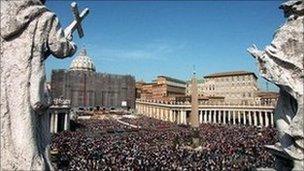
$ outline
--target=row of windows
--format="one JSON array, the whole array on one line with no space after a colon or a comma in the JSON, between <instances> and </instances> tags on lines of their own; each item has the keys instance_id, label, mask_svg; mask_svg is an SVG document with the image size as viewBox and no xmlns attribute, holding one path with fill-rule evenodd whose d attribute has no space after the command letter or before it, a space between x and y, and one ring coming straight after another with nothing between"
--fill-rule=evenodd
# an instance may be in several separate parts
<instances>
[{"instance_id":1,"label":"row of windows","mask_svg":"<svg viewBox=\"0 0 304 171\"><path fill-rule=\"evenodd\" d=\"M231 93L214 93L210 95L216 96L220 96L232 98L249 98L254 97L254 93L252 92L235 93L234 93L233 92Z\"/></svg>"},{"instance_id":2,"label":"row of windows","mask_svg":"<svg viewBox=\"0 0 304 171\"><path fill-rule=\"evenodd\" d=\"M212 85L206 86L202 88L199 88L205 90L210 90L223 89L223 88L225 89L229 87L232 88L237 88L242 86L242 87L251 85L254 86L257 84L252 84L249 82L245 83L246 82L242 83L232 83L230 86L228 85L223 86L219 85Z\"/></svg>"},{"instance_id":3,"label":"row of windows","mask_svg":"<svg viewBox=\"0 0 304 171\"><path fill-rule=\"evenodd\" d=\"M222 82L226 81L224 82L235 81L239 81L252 80L253 76L251 75L246 75L242 76L231 76L227 77L211 78L207 80L215 80L215 82Z\"/></svg>"}]
</instances>

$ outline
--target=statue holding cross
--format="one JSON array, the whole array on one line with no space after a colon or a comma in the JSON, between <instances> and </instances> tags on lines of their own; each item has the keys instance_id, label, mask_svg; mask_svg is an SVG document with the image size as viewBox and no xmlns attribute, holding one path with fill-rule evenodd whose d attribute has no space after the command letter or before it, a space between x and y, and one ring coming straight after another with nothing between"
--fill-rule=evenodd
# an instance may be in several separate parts
<instances>
[{"instance_id":1,"label":"statue holding cross","mask_svg":"<svg viewBox=\"0 0 304 171\"><path fill-rule=\"evenodd\" d=\"M50 54L57 58L64 58L72 56L76 51L76 46L72 41L72 33L77 30L80 38L84 36L81 23L88 14L89 10L87 8L79 14L76 3L71 4L75 20L63 31L55 14L48 10L44 4L45 0L23 0L19 1L5 0L1 0L1 24L1 33L0 37L1 47L0 51L1 89L0 88L1 100L0 106L1 122L1 161L0 170L53 170L49 157L50 132L49 127L49 116L47 110L51 104L49 98L44 95L46 75L45 74L44 62Z\"/></svg>"}]
</instances>

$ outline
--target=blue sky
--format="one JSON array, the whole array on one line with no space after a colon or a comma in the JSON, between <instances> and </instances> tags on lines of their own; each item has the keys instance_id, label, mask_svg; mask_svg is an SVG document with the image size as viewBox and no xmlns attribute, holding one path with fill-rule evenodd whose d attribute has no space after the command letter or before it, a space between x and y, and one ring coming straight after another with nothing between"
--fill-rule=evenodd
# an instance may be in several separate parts
<instances>
[{"instance_id":1,"label":"blue sky","mask_svg":"<svg viewBox=\"0 0 304 171\"><path fill-rule=\"evenodd\" d=\"M86 35L81 40L75 32L74 39L80 49L84 45L95 64L98 72L121 74L130 74L135 76L137 80L151 81L158 75L166 75L185 80L190 78L194 64L199 77L211 73L238 70L252 71L258 74L255 60L246 52L247 47L254 43L262 49L271 42L274 32L284 21L283 13L277 8L283 1L173 1L97 1L84 1L77 1L81 11L84 7L90 7L90 13L82 24ZM73 18L70 8L71 1L48 0L47 7L57 14L63 27L67 26ZM50 78L51 69L68 68L74 57L63 60L50 57L46 63L47 78ZM261 88L265 89L265 81L259 76L259 83ZM271 84L270 89L276 89Z\"/></svg>"}]
</instances>

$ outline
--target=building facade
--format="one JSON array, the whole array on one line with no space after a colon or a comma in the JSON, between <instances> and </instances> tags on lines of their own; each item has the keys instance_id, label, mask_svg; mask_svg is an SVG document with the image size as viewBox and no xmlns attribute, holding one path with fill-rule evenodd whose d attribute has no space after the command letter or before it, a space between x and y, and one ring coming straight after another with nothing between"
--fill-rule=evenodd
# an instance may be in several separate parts
<instances>
[{"instance_id":1,"label":"building facade","mask_svg":"<svg viewBox=\"0 0 304 171\"><path fill-rule=\"evenodd\" d=\"M79 54L72 62L70 68L67 70L61 69L52 71L51 80L51 90L53 98L62 98L70 100L72 108L83 107L92 107L99 106L109 108L111 107L118 108L122 107L135 108L135 78L130 75L119 75L104 73L97 73L95 67L92 61L88 56L84 48Z\"/></svg>"},{"instance_id":2,"label":"building facade","mask_svg":"<svg viewBox=\"0 0 304 171\"><path fill-rule=\"evenodd\" d=\"M232 72L228 72L216 73L205 76L203 80L198 86L199 88L198 92L200 96L205 96L211 98L217 98L221 99L223 98L226 102L238 104L255 102L257 95L259 91L257 83L257 76L253 72L241 71L234 71ZM191 85L187 85L187 93L190 94L191 92Z\"/></svg>"},{"instance_id":3,"label":"building facade","mask_svg":"<svg viewBox=\"0 0 304 171\"><path fill-rule=\"evenodd\" d=\"M279 96L279 93L275 92L265 92L259 91L261 92L258 92L256 97L256 101L260 101L261 104L266 105L272 104L276 104L277 101Z\"/></svg>"},{"instance_id":4,"label":"building facade","mask_svg":"<svg viewBox=\"0 0 304 171\"><path fill-rule=\"evenodd\" d=\"M197 78L197 89L199 96L203 96L204 92L203 91L205 80L202 78ZM191 83L191 81L190 80L186 82L186 95L189 96L191 95L191 86L192 88Z\"/></svg>"},{"instance_id":5,"label":"building facade","mask_svg":"<svg viewBox=\"0 0 304 171\"><path fill-rule=\"evenodd\" d=\"M145 83L140 86L141 90L137 90L137 92L141 92L140 99L155 99L170 100L175 99L175 97L181 96L185 96L186 84L187 83L181 80L166 76L159 76L151 83Z\"/></svg>"}]
</instances>

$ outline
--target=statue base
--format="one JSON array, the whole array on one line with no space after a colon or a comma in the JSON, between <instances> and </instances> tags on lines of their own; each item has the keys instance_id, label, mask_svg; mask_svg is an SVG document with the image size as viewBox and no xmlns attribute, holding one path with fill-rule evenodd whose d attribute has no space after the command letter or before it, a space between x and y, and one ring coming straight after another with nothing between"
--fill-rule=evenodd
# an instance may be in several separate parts
<instances>
[{"instance_id":1,"label":"statue base","mask_svg":"<svg viewBox=\"0 0 304 171\"><path fill-rule=\"evenodd\" d=\"M201 145L200 142L199 132L198 128L192 128L192 144L191 144L193 148L201 147L199 146Z\"/></svg>"}]
</instances>

